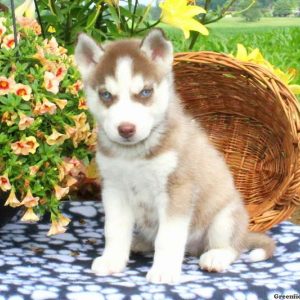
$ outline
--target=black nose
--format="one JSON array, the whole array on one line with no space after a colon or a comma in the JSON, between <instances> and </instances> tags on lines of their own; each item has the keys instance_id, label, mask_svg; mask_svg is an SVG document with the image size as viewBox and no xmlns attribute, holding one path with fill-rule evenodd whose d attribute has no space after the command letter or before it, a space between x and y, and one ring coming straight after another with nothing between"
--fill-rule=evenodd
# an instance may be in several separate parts
<instances>
[{"instance_id":1,"label":"black nose","mask_svg":"<svg viewBox=\"0 0 300 300\"><path fill-rule=\"evenodd\" d=\"M127 122L126 122L119 124L118 129L119 135L125 138L129 138L131 137L135 134L136 130L136 129L135 125Z\"/></svg>"}]
</instances>

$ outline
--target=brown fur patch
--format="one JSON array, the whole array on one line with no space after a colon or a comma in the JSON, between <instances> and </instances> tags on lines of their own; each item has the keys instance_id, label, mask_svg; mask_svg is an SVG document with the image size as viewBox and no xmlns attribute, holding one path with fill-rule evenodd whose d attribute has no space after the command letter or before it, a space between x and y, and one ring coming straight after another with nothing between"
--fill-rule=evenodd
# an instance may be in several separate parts
<instances>
[{"instance_id":1,"label":"brown fur patch","mask_svg":"<svg viewBox=\"0 0 300 300\"><path fill-rule=\"evenodd\" d=\"M104 48L104 53L94 72L91 77L91 85L94 89L101 85L105 84L105 78L108 76L115 76L115 73L117 65L117 61L120 57L124 57L126 56L132 58L133 62L133 74L140 74L146 79L153 81L159 82L162 78L163 75L156 65L140 50L140 40L122 40L106 45Z\"/></svg>"}]
</instances>

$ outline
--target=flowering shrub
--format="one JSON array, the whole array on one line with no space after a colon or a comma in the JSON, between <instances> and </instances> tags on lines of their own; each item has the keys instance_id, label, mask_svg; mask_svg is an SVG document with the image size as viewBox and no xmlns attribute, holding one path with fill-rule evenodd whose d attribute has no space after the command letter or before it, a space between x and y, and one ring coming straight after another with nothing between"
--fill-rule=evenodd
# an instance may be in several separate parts
<instances>
[{"instance_id":1,"label":"flowering shrub","mask_svg":"<svg viewBox=\"0 0 300 300\"><path fill-rule=\"evenodd\" d=\"M79 174L85 172L85 167L90 161L96 142L96 134L92 119L87 110L78 71L74 65L73 57L68 55L66 49L58 45L54 37L44 40L40 36L40 27L35 20L23 17L18 19L18 46L16 47L12 28L11 19L2 13L0 17L0 164L0 188L6 198L5 204L14 207L20 206L26 209L22 221L36 221L46 212L50 212L52 224L48 235L64 232L69 221L66 217L62 215L59 208L60 200L68 194L71 187L77 182Z\"/></svg>"}]
</instances>

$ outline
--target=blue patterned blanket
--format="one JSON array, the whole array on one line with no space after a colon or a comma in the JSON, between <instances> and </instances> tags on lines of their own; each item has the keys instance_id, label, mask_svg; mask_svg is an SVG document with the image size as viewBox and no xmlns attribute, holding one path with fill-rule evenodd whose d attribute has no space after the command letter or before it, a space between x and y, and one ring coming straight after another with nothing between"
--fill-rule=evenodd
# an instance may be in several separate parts
<instances>
[{"instance_id":1,"label":"blue patterned blanket","mask_svg":"<svg viewBox=\"0 0 300 300\"><path fill-rule=\"evenodd\" d=\"M185 259L181 284L175 285L160 285L148 284L145 279L146 274L152 262L152 256L132 255L126 273L109 277L96 277L90 270L92 259L101 254L103 247L103 210L100 202L64 202L64 212L73 220L67 233L52 237L46 235L50 225L46 223L40 223L36 225L24 224L14 220L0 230L0 300L44 300L48 299L93 300L108 299L113 300L130 299L134 300L147 299L163 300L168 299L217 299L235 300L288 299L300 299L300 226L287 222L282 223L271 230L271 234L277 242L276 254L273 258L265 262L250 263L246 253L223 274L202 272L198 267L196 258L189 257Z\"/></svg>"}]
</instances>

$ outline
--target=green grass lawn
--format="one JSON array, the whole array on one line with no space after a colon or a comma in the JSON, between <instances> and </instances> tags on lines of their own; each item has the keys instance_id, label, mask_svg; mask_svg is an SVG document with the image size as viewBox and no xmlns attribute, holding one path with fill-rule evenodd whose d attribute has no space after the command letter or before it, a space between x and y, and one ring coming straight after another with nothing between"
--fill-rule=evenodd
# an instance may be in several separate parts
<instances>
[{"instance_id":1,"label":"green grass lawn","mask_svg":"<svg viewBox=\"0 0 300 300\"><path fill-rule=\"evenodd\" d=\"M224 32L228 31L229 32L236 32L245 31L250 32L254 30L257 31L262 31L271 30L284 27L295 27L300 26L300 18L264 18L257 22L246 22L241 18L235 17L233 18L225 18L215 23L210 24L208 28L215 29L219 29Z\"/></svg>"},{"instance_id":2,"label":"green grass lawn","mask_svg":"<svg viewBox=\"0 0 300 300\"><path fill-rule=\"evenodd\" d=\"M274 65L285 71L291 68L298 69L298 75L295 82L300 84L300 18L264 18L258 22L249 23L245 22L240 18L225 18L218 22L208 25L210 33L208 37L200 36L192 51L207 50L226 53L236 53L236 44L240 43L249 48L259 48L265 57ZM188 51L188 44L184 39L183 35L180 30L174 29L163 25L169 37L173 41L176 52L184 51Z\"/></svg>"}]
</instances>

